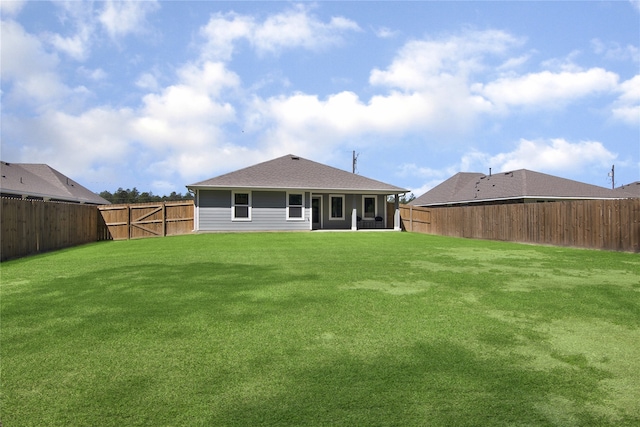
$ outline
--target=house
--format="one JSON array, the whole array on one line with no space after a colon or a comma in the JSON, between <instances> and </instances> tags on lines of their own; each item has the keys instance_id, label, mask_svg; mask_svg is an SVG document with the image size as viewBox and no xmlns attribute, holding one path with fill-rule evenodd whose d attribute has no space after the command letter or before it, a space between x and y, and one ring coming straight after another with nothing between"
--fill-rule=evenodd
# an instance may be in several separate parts
<instances>
[{"instance_id":1,"label":"house","mask_svg":"<svg viewBox=\"0 0 640 427\"><path fill-rule=\"evenodd\" d=\"M1 180L0 185L0 196L35 200L56 201L98 205L111 204L108 201L49 166L45 164L11 163L0 161Z\"/></svg>"},{"instance_id":2,"label":"house","mask_svg":"<svg viewBox=\"0 0 640 427\"><path fill-rule=\"evenodd\" d=\"M529 203L564 200L619 199L623 198L640 197L638 186L614 190L525 169L486 175L481 173L458 173L409 203L414 206L434 207L515 203Z\"/></svg>"},{"instance_id":3,"label":"house","mask_svg":"<svg viewBox=\"0 0 640 427\"><path fill-rule=\"evenodd\" d=\"M407 190L290 154L187 186L195 194L194 231L261 231L284 230L355 230L365 228L383 228L388 224L393 224L394 230L400 230L398 195L408 192ZM387 218L386 200L389 195L395 195L396 206L394 218Z\"/></svg>"}]
</instances>

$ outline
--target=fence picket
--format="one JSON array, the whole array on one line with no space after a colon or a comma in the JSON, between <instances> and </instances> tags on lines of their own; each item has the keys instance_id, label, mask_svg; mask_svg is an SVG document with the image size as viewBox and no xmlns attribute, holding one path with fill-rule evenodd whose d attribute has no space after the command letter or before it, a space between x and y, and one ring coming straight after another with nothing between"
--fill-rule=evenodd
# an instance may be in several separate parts
<instances>
[{"instance_id":1,"label":"fence picket","mask_svg":"<svg viewBox=\"0 0 640 427\"><path fill-rule=\"evenodd\" d=\"M427 208L405 205L400 205L401 222L404 230L429 234L541 244L636 252L640 252L640 198L613 200L582 200L536 203Z\"/></svg>"}]
</instances>

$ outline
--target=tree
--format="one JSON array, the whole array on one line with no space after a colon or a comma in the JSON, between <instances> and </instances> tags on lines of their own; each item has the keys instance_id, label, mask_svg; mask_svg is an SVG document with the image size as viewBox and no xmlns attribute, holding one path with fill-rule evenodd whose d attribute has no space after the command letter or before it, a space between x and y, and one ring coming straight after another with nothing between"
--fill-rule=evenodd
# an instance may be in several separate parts
<instances>
[{"instance_id":1,"label":"tree","mask_svg":"<svg viewBox=\"0 0 640 427\"><path fill-rule=\"evenodd\" d=\"M408 196L404 194L399 197L399 204L407 204L417 198L416 197L412 192ZM389 198L388 196L388 202L394 202L395 199L394 196L390 196Z\"/></svg>"},{"instance_id":2,"label":"tree","mask_svg":"<svg viewBox=\"0 0 640 427\"><path fill-rule=\"evenodd\" d=\"M133 189L124 189L120 187L113 193L105 190L99 193L100 196L114 204L128 204L154 202L170 201L193 200L193 196L189 193L182 195L181 193L171 192L169 196L161 196L155 195L151 192L139 192L135 186Z\"/></svg>"}]
</instances>

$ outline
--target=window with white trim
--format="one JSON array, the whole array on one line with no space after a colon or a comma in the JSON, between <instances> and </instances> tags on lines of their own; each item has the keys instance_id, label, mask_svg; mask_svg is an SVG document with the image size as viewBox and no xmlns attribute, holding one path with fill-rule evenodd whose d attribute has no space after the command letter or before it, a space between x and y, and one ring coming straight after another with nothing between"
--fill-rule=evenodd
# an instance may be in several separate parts
<instances>
[{"instance_id":1,"label":"window with white trim","mask_svg":"<svg viewBox=\"0 0 640 427\"><path fill-rule=\"evenodd\" d=\"M373 196L363 196L363 218L367 220L371 220L375 219L377 210L377 197Z\"/></svg>"},{"instance_id":2,"label":"window with white trim","mask_svg":"<svg viewBox=\"0 0 640 427\"><path fill-rule=\"evenodd\" d=\"M239 221L251 221L251 192L234 191L232 194L232 220Z\"/></svg>"},{"instance_id":3,"label":"window with white trim","mask_svg":"<svg viewBox=\"0 0 640 427\"><path fill-rule=\"evenodd\" d=\"M287 193L287 220L304 220L304 193L292 193Z\"/></svg>"},{"instance_id":4,"label":"window with white trim","mask_svg":"<svg viewBox=\"0 0 640 427\"><path fill-rule=\"evenodd\" d=\"M344 210L345 200L345 195L330 195L330 213L329 220L344 220L345 216Z\"/></svg>"}]
</instances>

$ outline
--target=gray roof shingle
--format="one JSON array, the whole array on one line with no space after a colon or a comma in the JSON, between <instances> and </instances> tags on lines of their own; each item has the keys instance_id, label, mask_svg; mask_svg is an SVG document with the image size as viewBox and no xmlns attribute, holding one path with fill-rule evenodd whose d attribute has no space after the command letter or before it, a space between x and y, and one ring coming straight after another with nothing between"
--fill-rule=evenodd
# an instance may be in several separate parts
<instances>
[{"instance_id":1,"label":"gray roof shingle","mask_svg":"<svg viewBox=\"0 0 640 427\"><path fill-rule=\"evenodd\" d=\"M416 206L429 206L523 199L614 199L628 197L634 197L632 192L617 192L610 189L524 169L513 171L497 173L489 176L481 173L459 173L450 178L414 200L410 204Z\"/></svg>"},{"instance_id":2,"label":"gray roof shingle","mask_svg":"<svg viewBox=\"0 0 640 427\"><path fill-rule=\"evenodd\" d=\"M625 195L629 197L636 198L640 198L640 181L635 181L635 182L617 187L614 191L619 194Z\"/></svg>"},{"instance_id":3,"label":"gray roof shingle","mask_svg":"<svg viewBox=\"0 0 640 427\"><path fill-rule=\"evenodd\" d=\"M187 186L189 188L240 188L285 189L297 189L327 191L368 192L391 194L407 193L408 190L329 166L290 154L248 167Z\"/></svg>"},{"instance_id":4,"label":"gray roof shingle","mask_svg":"<svg viewBox=\"0 0 640 427\"><path fill-rule=\"evenodd\" d=\"M33 197L80 203L97 204L111 204L108 201L49 166L45 164L9 163L1 161L1 178L0 190L2 194Z\"/></svg>"}]
</instances>

